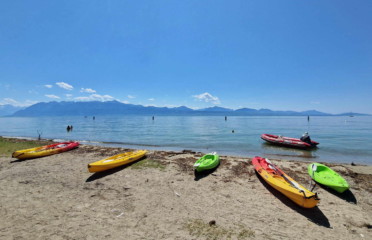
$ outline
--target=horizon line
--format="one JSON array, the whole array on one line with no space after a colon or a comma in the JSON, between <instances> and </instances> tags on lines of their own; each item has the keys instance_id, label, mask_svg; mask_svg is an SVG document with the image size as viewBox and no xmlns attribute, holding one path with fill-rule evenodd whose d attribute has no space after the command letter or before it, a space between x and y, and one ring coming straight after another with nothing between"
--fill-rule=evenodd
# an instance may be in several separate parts
<instances>
[{"instance_id":1,"label":"horizon line","mask_svg":"<svg viewBox=\"0 0 372 240\"><path fill-rule=\"evenodd\" d=\"M19 108L24 108L23 110L37 104L44 103L59 103L63 102L72 103L91 103L95 102L100 103L111 102L115 102L126 105L130 105L141 106L147 108L147 107L162 108L173 109L183 107L187 108L193 111L208 110L206 109L221 108L227 110L225 111L215 111L217 114L217 112L221 113L226 112L234 112L238 110L246 109L258 111L263 110L268 110L274 112L285 112L304 113L308 112L313 111L323 114L332 115L357 114L370 116L372 114L366 113L361 113L350 111L351 112L333 113L321 112L321 111L314 109L295 111L297 110L274 110L267 108L258 108L260 109L246 107L238 108L237 109L219 106L215 105L210 107L200 108L194 108L183 105L177 106L164 106L146 105L129 103L116 100L112 100L102 101L97 100L93 101L56 101L42 102L38 102L28 106L17 106L10 104L0 104L0 106L10 105L11 106Z\"/></svg>"}]
</instances>

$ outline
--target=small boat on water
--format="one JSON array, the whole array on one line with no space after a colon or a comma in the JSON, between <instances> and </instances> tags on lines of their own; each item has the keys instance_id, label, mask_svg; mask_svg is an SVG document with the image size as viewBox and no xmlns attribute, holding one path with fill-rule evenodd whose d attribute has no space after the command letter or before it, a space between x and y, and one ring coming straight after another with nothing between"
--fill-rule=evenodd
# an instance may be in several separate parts
<instances>
[{"instance_id":1,"label":"small boat on water","mask_svg":"<svg viewBox=\"0 0 372 240\"><path fill-rule=\"evenodd\" d=\"M78 142L59 142L61 143L57 143L49 145L33 148L28 149L20 150L13 152L12 157L21 160L35 158L43 157L63 152L71 150L78 147L80 143Z\"/></svg>"},{"instance_id":2,"label":"small boat on water","mask_svg":"<svg viewBox=\"0 0 372 240\"><path fill-rule=\"evenodd\" d=\"M215 153L210 153L203 156L197 160L193 166L196 171L199 172L207 170L210 170L215 168L219 165L220 161L219 156L218 154L214 152Z\"/></svg>"},{"instance_id":3,"label":"small boat on water","mask_svg":"<svg viewBox=\"0 0 372 240\"><path fill-rule=\"evenodd\" d=\"M252 163L256 171L262 178L265 181L271 186L286 196L298 205L305 208L312 208L316 206L319 201L317 194L310 191L298 183L286 174L280 169L276 166L268 159L256 156L252 159Z\"/></svg>"},{"instance_id":4,"label":"small boat on water","mask_svg":"<svg viewBox=\"0 0 372 240\"><path fill-rule=\"evenodd\" d=\"M280 146L291 147L295 148L308 149L316 147L319 143L315 141L311 140L311 144L304 142L299 139L295 138L285 137L276 135L268 134L262 134L260 138L272 144Z\"/></svg>"},{"instance_id":5,"label":"small boat on water","mask_svg":"<svg viewBox=\"0 0 372 240\"><path fill-rule=\"evenodd\" d=\"M147 151L145 150L139 150L135 151L127 152L119 154L100 160L99 161L88 164L88 171L92 173L97 172L99 172L114 168L128 164L133 162L142 158L146 155Z\"/></svg>"},{"instance_id":6,"label":"small boat on water","mask_svg":"<svg viewBox=\"0 0 372 240\"><path fill-rule=\"evenodd\" d=\"M318 163L311 163L308 167L308 172L310 176L311 176L313 180L334 190L340 193L342 193L349 189L349 185L345 179L336 172L330 168L322 164Z\"/></svg>"}]
</instances>

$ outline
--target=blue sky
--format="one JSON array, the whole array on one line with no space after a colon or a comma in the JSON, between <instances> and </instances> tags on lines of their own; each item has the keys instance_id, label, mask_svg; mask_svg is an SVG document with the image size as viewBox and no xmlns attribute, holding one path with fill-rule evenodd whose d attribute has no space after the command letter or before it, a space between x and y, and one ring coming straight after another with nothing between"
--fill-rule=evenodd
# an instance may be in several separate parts
<instances>
[{"instance_id":1,"label":"blue sky","mask_svg":"<svg viewBox=\"0 0 372 240\"><path fill-rule=\"evenodd\" d=\"M58 101L118 100L127 103L160 106L186 106L194 108L202 108L216 105L235 109L243 107L301 111L312 109L330 113L353 112L372 113L372 0L348 1L339 0L291 1L286 0L202 1L126 1L120 0L46 1L2 1L0 7L0 104L29 105L37 102Z\"/></svg>"}]
</instances>

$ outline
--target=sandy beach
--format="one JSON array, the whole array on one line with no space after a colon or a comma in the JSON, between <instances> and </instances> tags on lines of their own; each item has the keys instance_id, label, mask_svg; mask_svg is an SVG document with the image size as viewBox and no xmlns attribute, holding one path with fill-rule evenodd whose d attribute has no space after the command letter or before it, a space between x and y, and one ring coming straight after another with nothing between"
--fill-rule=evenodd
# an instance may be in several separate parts
<instances>
[{"instance_id":1,"label":"sandy beach","mask_svg":"<svg viewBox=\"0 0 372 240\"><path fill-rule=\"evenodd\" d=\"M88 173L87 164L129 150L125 149L86 145L82 145L75 150L42 158L20 161L7 156L0 156L0 239L372 239L372 166L355 166L343 164L327 164L343 176L351 185L350 191L340 195L317 185L315 189L321 200L317 207L310 209L303 209L266 184L255 172L249 158L233 156L221 156L221 164L213 173L195 176L192 165L203 154L190 151L174 152L150 151L145 159L131 165L101 173ZM304 186L309 187L310 179L306 170L309 162L270 160Z\"/></svg>"}]
</instances>

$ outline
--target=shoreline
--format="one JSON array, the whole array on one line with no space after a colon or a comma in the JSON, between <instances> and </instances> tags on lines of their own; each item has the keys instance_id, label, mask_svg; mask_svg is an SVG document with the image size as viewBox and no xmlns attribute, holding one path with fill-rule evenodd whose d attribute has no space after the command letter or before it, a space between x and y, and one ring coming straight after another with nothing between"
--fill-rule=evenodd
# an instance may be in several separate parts
<instances>
[{"instance_id":1,"label":"shoreline","mask_svg":"<svg viewBox=\"0 0 372 240\"><path fill-rule=\"evenodd\" d=\"M184 150L180 152L170 151L149 151L146 158L131 165L101 173L90 174L87 169L87 164L130 149L87 145L83 144L74 150L46 157L22 161L17 161L9 156L0 156L0 195L2 202L0 213L5 221L0 222L0 236L6 239L152 239L298 239L299 232L303 239L365 239L372 238L372 166L354 166L342 164L326 164L339 173L349 182L351 191L347 195L337 194L317 185L315 189L321 199L317 207L310 209L300 208L268 185L256 174L250 162L251 158L232 156L221 156L221 164L215 171L197 178L194 174L192 165L202 153ZM308 163L299 161L271 159L277 166L304 186L308 188L310 178L306 170Z\"/></svg>"},{"instance_id":2,"label":"shoreline","mask_svg":"<svg viewBox=\"0 0 372 240\"><path fill-rule=\"evenodd\" d=\"M205 153L211 152L202 149L198 150L190 149L186 149L182 147L166 147L158 145L144 145L116 142L89 141L85 140L83 141L67 139L57 139L41 138L42 141L58 142L71 141L76 141L87 145L103 147L112 148L135 149L147 149L151 151L177 152L187 151L207 154ZM372 166L372 164L355 162L345 162L325 161L323 160L317 161L317 157L309 157L305 156L309 153L311 155L312 150L290 149L296 151L300 151L304 153L302 156L290 155L277 154L269 153L260 155L267 158L272 158L283 161L297 161L307 163L314 162L318 162L324 164L328 164L335 165L339 164L344 165L351 165L355 164L357 166ZM229 152L227 153L219 151L220 155L245 158L251 158L255 155L247 154L231 153ZM8 136L0 136L5 139L15 139L31 141L39 141L36 137L9 136ZM270 144L264 143L269 147L277 147Z\"/></svg>"}]
</instances>

